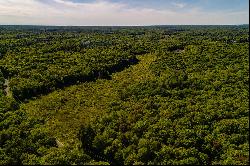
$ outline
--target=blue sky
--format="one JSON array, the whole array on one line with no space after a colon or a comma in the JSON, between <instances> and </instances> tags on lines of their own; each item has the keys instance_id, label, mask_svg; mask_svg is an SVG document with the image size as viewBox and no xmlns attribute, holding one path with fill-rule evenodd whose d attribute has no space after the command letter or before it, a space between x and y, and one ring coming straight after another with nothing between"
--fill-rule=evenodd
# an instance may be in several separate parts
<instances>
[{"instance_id":1,"label":"blue sky","mask_svg":"<svg viewBox=\"0 0 250 166\"><path fill-rule=\"evenodd\" d=\"M224 10L240 10L247 9L248 7L249 1L247 0L108 0L111 2L120 2L127 3L132 6L152 7L156 9L172 8L176 7L172 4L184 4L188 5L185 7L198 7L202 8L207 11ZM71 0L74 2L91 2L91 0Z\"/></svg>"},{"instance_id":2,"label":"blue sky","mask_svg":"<svg viewBox=\"0 0 250 166\"><path fill-rule=\"evenodd\" d=\"M46 25L148 25L167 24L165 25L174 24L199 24L197 25L206 24L249 24L249 0L0 0L0 24L33 24Z\"/></svg>"}]
</instances>

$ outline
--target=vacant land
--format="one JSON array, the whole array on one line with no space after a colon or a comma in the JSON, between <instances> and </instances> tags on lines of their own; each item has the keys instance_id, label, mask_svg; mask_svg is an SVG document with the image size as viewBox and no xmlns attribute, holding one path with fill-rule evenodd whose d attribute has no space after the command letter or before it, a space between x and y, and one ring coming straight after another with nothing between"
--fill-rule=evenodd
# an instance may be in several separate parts
<instances>
[{"instance_id":1,"label":"vacant land","mask_svg":"<svg viewBox=\"0 0 250 166\"><path fill-rule=\"evenodd\" d=\"M138 27L80 27L24 26L0 26L0 164L154 164L160 165L194 164L198 165L237 164L249 165L249 29L248 24L240 26L160 26Z\"/></svg>"}]
</instances>

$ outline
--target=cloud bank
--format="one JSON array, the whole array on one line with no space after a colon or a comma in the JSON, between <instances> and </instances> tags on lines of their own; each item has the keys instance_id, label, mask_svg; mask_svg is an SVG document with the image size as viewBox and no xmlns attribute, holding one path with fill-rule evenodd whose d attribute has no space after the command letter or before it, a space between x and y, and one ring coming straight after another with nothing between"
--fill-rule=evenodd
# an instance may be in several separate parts
<instances>
[{"instance_id":1,"label":"cloud bank","mask_svg":"<svg viewBox=\"0 0 250 166\"><path fill-rule=\"evenodd\" d=\"M202 8L193 6L191 7L184 3L172 3L173 8L159 9L147 7L131 6L125 2L115 2L102 0L79 2L67 0L0 0L0 24L19 24L23 25L27 24L38 25L109 25L150 25L177 24L175 25L184 24L236 24L249 23L249 10L238 11L226 10L211 12L203 11Z\"/></svg>"}]
</instances>

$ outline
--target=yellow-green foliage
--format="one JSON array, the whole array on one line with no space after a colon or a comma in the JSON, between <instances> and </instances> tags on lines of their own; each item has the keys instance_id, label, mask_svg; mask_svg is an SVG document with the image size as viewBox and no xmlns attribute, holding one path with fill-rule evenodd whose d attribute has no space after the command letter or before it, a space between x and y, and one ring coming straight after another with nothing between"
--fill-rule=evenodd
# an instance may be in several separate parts
<instances>
[{"instance_id":1,"label":"yellow-green foliage","mask_svg":"<svg viewBox=\"0 0 250 166\"><path fill-rule=\"evenodd\" d=\"M108 35L101 27L97 32L91 32L86 29L77 29L79 33L67 29L62 30L58 29L54 32L41 32L37 30L38 36L23 27L21 31L31 35L24 37L16 30L2 30L6 34L1 36L0 44L2 53L0 63L0 84L1 88L0 93L1 118L0 125L0 164L86 164L90 165L129 164L153 164L170 165L187 164L194 165L241 164L245 165L249 164L249 116L249 62L248 27L242 26L175 26L177 27L118 28ZM8 78L15 99L7 98L4 93L2 83L4 79ZM22 103L24 99L31 99L26 102Z\"/></svg>"}]
</instances>

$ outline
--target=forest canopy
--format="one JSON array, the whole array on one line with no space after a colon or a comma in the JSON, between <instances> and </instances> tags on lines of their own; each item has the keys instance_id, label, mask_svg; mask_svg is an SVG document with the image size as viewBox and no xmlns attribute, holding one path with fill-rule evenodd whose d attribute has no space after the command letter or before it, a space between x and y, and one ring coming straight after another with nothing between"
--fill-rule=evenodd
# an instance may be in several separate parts
<instances>
[{"instance_id":1,"label":"forest canopy","mask_svg":"<svg viewBox=\"0 0 250 166\"><path fill-rule=\"evenodd\" d=\"M89 27L31 26L0 26L0 165L19 164L65 164L132 165L136 164L175 165L183 164L202 165L249 165L249 25L231 26L191 26L187 26Z\"/></svg>"}]
</instances>

